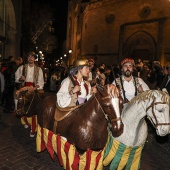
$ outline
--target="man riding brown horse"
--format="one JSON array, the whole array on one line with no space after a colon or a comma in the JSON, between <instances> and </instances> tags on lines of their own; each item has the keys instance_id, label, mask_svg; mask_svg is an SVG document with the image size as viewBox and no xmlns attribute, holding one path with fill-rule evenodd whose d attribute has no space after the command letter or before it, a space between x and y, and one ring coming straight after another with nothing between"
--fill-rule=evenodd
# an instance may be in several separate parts
<instances>
[{"instance_id":1,"label":"man riding brown horse","mask_svg":"<svg viewBox=\"0 0 170 170\"><path fill-rule=\"evenodd\" d=\"M43 89L44 83L43 73L41 68L36 66L35 64L35 60L36 56L34 52L32 51L31 51L27 53L27 59L28 63L24 65L21 65L17 70L15 74L16 82L21 84L23 86L33 86L33 89L36 90L36 89L41 90ZM22 124L24 124L24 128L28 128L30 126L31 128L30 137L34 137L35 133L35 129L36 128L32 129L32 123L29 123L29 121L31 122L35 122L36 120L28 120L28 118L27 116L23 116L21 119ZM35 119L35 117L32 117L32 119Z\"/></svg>"}]
</instances>

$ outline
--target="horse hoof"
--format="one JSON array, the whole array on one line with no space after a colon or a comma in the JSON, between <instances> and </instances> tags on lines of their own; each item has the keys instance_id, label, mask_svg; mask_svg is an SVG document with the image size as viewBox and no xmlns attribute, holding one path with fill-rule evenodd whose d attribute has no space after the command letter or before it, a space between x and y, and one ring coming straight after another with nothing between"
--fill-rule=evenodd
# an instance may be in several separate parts
<instances>
[{"instance_id":1,"label":"horse hoof","mask_svg":"<svg viewBox=\"0 0 170 170\"><path fill-rule=\"evenodd\" d=\"M29 126L28 125L24 125L24 127L26 130Z\"/></svg>"}]
</instances>

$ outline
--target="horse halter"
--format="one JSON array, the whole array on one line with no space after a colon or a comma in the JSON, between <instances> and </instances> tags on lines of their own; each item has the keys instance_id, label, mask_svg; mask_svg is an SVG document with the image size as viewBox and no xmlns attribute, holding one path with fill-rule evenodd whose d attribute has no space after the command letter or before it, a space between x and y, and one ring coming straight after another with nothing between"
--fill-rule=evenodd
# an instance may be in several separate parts
<instances>
[{"instance_id":1,"label":"horse halter","mask_svg":"<svg viewBox=\"0 0 170 170\"><path fill-rule=\"evenodd\" d=\"M108 115L106 114L101 106L101 105L95 95L94 93L94 97L99 105L107 121L109 121ZM121 117L117 117L119 118L114 118L110 120L111 124L113 122L116 122L120 120L121 121L122 121ZM108 96L109 97L104 97L107 98L112 98Z\"/></svg>"},{"instance_id":2,"label":"horse halter","mask_svg":"<svg viewBox=\"0 0 170 170\"><path fill-rule=\"evenodd\" d=\"M34 90L34 94L31 101L29 106L26 112L25 111L24 107L27 99L26 98L25 96L21 96L18 100L23 100L24 102L23 107L20 109L15 110L16 114L18 111L21 111L27 115L29 111L29 109L30 109L34 99L35 95L35 91Z\"/></svg>"},{"instance_id":3,"label":"horse halter","mask_svg":"<svg viewBox=\"0 0 170 170\"><path fill-rule=\"evenodd\" d=\"M154 106L158 104L166 104L166 102L155 102L154 104L155 99L155 97L153 101L151 104L146 110L146 113L151 107L152 109L152 113L155 119L156 123L157 124L154 123L150 116L147 115L147 117L155 128L156 130L158 126L163 125L170 125L170 121L169 123L159 123L156 117L154 110Z\"/></svg>"}]
</instances>

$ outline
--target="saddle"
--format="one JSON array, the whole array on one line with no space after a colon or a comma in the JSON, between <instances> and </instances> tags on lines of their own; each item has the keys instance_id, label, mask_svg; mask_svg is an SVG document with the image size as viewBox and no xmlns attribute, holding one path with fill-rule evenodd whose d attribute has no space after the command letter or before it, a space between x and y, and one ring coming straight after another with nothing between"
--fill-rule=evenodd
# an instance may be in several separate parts
<instances>
[{"instance_id":1,"label":"saddle","mask_svg":"<svg viewBox=\"0 0 170 170\"><path fill-rule=\"evenodd\" d=\"M56 104L56 108L54 116L55 121L57 121L57 122L62 120L73 111L79 107L82 105L79 105L70 107L62 108L57 105L59 104Z\"/></svg>"},{"instance_id":2,"label":"saddle","mask_svg":"<svg viewBox=\"0 0 170 170\"><path fill-rule=\"evenodd\" d=\"M63 108L59 107L57 103L56 104L56 108L54 116L54 117L53 132L56 133L56 130L58 122L62 120L66 117L73 111L79 107L82 105L80 105L69 107Z\"/></svg>"}]
</instances>

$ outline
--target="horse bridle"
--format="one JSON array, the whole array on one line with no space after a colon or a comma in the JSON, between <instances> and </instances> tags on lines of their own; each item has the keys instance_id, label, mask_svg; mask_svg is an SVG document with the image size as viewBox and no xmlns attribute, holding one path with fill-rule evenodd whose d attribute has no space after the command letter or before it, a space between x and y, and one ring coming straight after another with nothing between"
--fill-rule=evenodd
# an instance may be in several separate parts
<instances>
[{"instance_id":1,"label":"horse bridle","mask_svg":"<svg viewBox=\"0 0 170 170\"><path fill-rule=\"evenodd\" d=\"M101 105L97 98L96 97L94 93L94 97L99 105L107 121L111 120L110 121L111 123L114 122L116 122L120 120L121 121L122 121L121 116L117 118L111 119L112 120L109 119L107 113L106 115L102 107L101 106ZM104 97L107 98L111 98L109 95L108 97Z\"/></svg>"},{"instance_id":2,"label":"horse bridle","mask_svg":"<svg viewBox=\"0 0 170 170\"><path fill-rule=\"evenodd\" d=\"M27 100L25 96L23 97L22 95L19 99L18 97L18 100L22 100L23 98L24 103L22 108L20 109L15 110L16 114L18 111L21 111L25 113L26 114L28 114L29 110L30 109L34 99L35 95L35 91L34 90L34 95L33 96L30 104L26 112L25 111L24 106L26 102L26 100Z\"/></svg>"},{"instance_id":3,"label":"horse bridle","mask_svg":"<svg viewBox=\"0 0 170 170\"><path fill-rule=\"evenodd\" d=\"M154 110L154 106L158 104L166 104L166 102L155 102L155 99L154 99L150 106L146 109L146 113L151 107L152 109L152 113L155 119L156 123L157 124L154 123L150 116L147 115L147 117L155 128L157 129L158 126L163 125L170 125L170 121L169 123L159 123L156 117Z\"/></svg>"}]
</instances>

